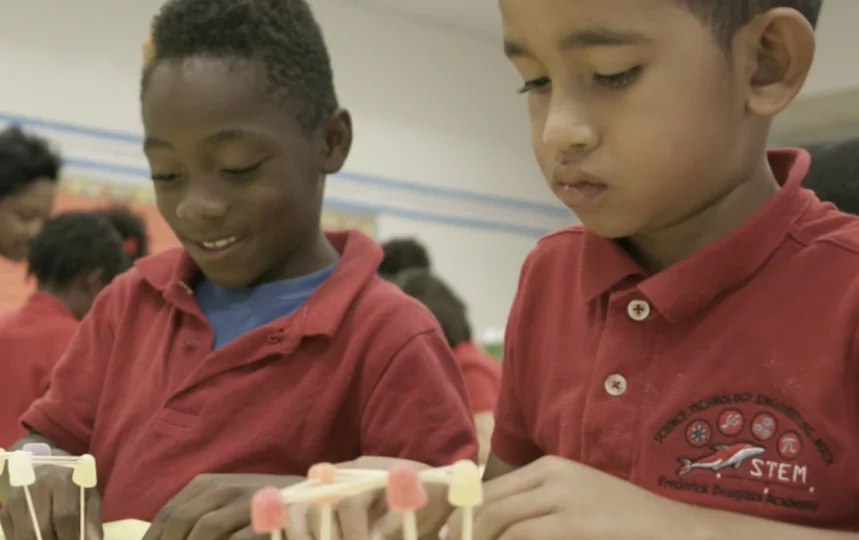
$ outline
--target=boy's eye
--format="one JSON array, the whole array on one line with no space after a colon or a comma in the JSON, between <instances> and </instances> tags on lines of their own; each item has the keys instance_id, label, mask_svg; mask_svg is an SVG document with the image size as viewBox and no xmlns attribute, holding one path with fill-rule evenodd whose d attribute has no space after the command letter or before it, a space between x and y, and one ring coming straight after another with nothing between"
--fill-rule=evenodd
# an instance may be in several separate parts
<instances>
[{"instance_id":1,"label":"boy's eye","mask_svg":"<svg viewBox=\"0 0 859 540\"><path fill-rule=\"evenodd\" d=\"M178 178L179 174L171 173L166 173L160 174L152 173L150 178L154 181L159 182L168 182L174 180Z\"/></svg>"},{"instance_id":2,"label":"boy's eye","mask_svg":"<svg viewBox=\"0 0 859 540\"><path fill-rule=\"evenodd\" d=\"M259 169L265 160L261 161L247 167L239 168L227 168L221 169L223 173L233 176L243 176L254 172Z\"/></svg>"},{"instance_id":3,"label":"boy's eye","mask_svg":"<svg viewBox=\"0 0 859 540\"><path fill-rule=\"evenodd\" d=\"M627 87L636 81L642 70L642 66L638 66L623 72L608 75L596 74L594 76L594 80L597 85L609 88L616 89Z\"/></svg>"},{"instance_id":4,"label":"boy's eye","mask_svg":"<svg viewBox=\"0 0 859 540\"><path fill-rule=\"evenodd\" d=\"M546 76L526 81L522 87L518 91L518 93L523 94L528 93L532 91L545 89L550 83L550 79Z\"/></svg>"}]
</instances>

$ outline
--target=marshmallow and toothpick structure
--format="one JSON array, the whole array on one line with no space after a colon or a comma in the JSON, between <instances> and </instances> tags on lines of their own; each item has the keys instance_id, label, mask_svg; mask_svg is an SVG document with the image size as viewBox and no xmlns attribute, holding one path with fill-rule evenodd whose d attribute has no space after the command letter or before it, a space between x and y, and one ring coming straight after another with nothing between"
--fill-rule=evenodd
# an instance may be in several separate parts
<instances>
[{"instance_id":1,"label":"marshmallow and toothpick structure","mask_svg":"<svg viewBox=\"0 0 859 540\"><path fill-rule=\"evenodd\" d=\"M0 448L0 475L8 467L10 487L21 487L24 491L29 513L37 540L43 540L29 486L36 482L35 467L44 466L66 467L72 469L72 480L80 489L80 539L84 540L85 530L86 502L86 489L94 488L97 483L96 467L94 458L89 455L77 456L53 456L50 447L43 443L33 443L25 445L21 451L7 452Z\"/></svg>"},{"instance_id":2,"label":"marshmallow and toothpick structure","mask_svg":"<svg viewBox=\"0 0 859 540\"><path fill-rule=\"evenodd\" d=\"M402 513L405 540L417 540L416 512L427 502L424 484L448 485L448 502L453 506L462 510L462 540L472 540L473 509L484 503L480 470L474 462L463 460L451 466L432 469L418 470L406 464L397 464L389 470L351 469L339 469L330 464L318 464L310 469L307 480L284 489L266 488L260 491L254 499L251 510L253 529L260 534L270 534L272 540L281 540L281 532L286 526L288 505L308 503L321 505L320 540L330 540L333 515L332 504L344 498L385 488L389 508Z\"/></svg>"}]
</instances>

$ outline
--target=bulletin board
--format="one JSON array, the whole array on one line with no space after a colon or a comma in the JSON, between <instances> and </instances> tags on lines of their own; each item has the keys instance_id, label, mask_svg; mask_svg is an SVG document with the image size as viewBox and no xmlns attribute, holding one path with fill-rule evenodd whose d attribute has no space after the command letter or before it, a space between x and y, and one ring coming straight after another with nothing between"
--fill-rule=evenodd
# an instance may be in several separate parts
<instances>
[{"instance_id":1,"label":"bulletin board","mask_svg":"<svg viewBox=\"0 0 859 540\"><path fill-rule=\"evenodd\" d=\"M150 252L155 253L178 246L179 242L159 213L155 204L152 186L132 186L123 184L95 181L83 178L63 178L55 202L54 211L91 210L117 205L125 205L144 219L149 237ZM13 309L21 304L33 291L34 285L26 276L26 266L0 258L0 313ZM355 228L374 238L376 237L376 216L368 213L354 212L336 208L323 208L322 225L325 229L348 228Z\"/></svg>"}]
</instances>

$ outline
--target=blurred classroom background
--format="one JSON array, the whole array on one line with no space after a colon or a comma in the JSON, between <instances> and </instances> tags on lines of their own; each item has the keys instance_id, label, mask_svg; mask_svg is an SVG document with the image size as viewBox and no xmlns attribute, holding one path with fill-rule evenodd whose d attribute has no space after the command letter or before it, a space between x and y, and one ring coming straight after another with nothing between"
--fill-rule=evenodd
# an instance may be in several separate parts
<instances>
[{"instance_id":1,"label":"blurred classroom background","mask_svg":"<svg viewBox=\"0 0 859 540\"><path fill-rule=\"evenodd\" d=\"M328 179L325 221L329 227L357 226L381 241L394 237L415 237L430 250L435 270L465 299L476 338L491 346L499 344L523 259L541 234L576 221L546 188L531 155L525 104L515 91L520 81L501 53L501 38L496 3L490 0L311 0L331 50L340 101L354 114L356 141L344 172ZM62 153L65 165L56 211L124 203L145 218L154 252L177 244L157 213L142 151L138 99L142 41L161 0L3 0L0 4L0 128L13 123L50 140ZM859 18L859 1L828 0L819 27L819 51L813 72L800 99L775 124L772 145L808 144L859 135L859 71L846 61L859 46L855 23ZM32 289L21 266L0 261L0 312L20 304Z\"/></svg>"}]
</instances>

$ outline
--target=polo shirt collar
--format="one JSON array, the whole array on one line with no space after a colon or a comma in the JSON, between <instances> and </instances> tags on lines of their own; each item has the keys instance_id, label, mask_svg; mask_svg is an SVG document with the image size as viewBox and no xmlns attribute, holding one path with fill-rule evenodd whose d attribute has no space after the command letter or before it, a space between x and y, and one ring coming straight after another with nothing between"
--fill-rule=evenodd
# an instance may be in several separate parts
<instances>
[{"instance_id":1,"label":"polo shirt collar","mask_svg":"<svg viewBox=\"0 0 859 540\"><path fill-rule=\"evenodd\" d=\"M308 299L306 303L293 315L297 317L301 336L319 335L333 336L343 321L356 298L371 281L378 278L376 273L383 255L382 250L374 240L357 230L327 231L325 236L340 255L336 268ZM162 293L165 299L184 311L199 314L199 309L190 286L199 278L200 270L185 250L180 249L175 257L171 257L172 265L164 259L162 254L149 257L135 263L143 278Z\"/></svg>"},{"instance_id":2,"label":"polo shirt collar","mask_svg":"<svg viewBox=\"0 0 859 540\"><path fill-rule=\"evenodd\" d=\"M814 201L814 196L799 186L809 167L810 157L806 151L798 149L779 149L768 151L769 163L782 188L751 217L735 230L659 273L648 277L645 271L616 241L599 237L585 230L578 277L583 301L588 302L634 279L639 289L662 315L672 322L676 322L704 307L720 295L745 281L763 265L783 240L804 209Z\"/></svg>"}]
</instances>

